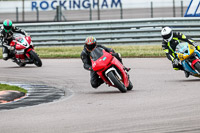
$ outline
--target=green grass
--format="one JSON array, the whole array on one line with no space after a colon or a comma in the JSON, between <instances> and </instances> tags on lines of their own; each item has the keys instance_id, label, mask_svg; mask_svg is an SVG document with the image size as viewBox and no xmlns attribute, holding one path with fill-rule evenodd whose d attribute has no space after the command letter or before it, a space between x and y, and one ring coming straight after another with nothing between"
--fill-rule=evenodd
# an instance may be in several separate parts
<instances>
[{"instance_id":1,"label":"green grass","mask_svg":"<svg viewBox=\"0 0 200 133\"><path fill-rule=\"evenodd\" d=\"M129 46L114 46L112 47L116 52L121 53L122 57L135 57L139 58L146 57L164 57L165 55L164 51L163 51L161 46L159 45L139 45L135 46L131 45Z\"/></svg>"},{"instance_id":2,"label":"green grass","mask_svg":"<svg viewBox=\"0 0 200 133\"><path fill-rule=\"evenodd\" d=\"M0 91L7 90L13 90L22 92L27 93L27 90L24 89L20 87L11 85L4 84L0 84Z\"/></svg>"},{"instance_id":3,"label":"green grass","mask_svg":"<svg viewBox=\"0 0 200 133\"><path fill-rule=\"evenodd\" d=\"M148 57L164 57L165 55L164 51L162 50L161 45L125 45L115 46L107 45L107 47L112 48L116 51L115 52L121 53L122 57L128 57L126 58L135 57L139 58ZM83 48L83 46L61 46L59 47L36 47L35 50L39 55L42 58L80 58L80 55ZM2 58L2 50L0 50L0 58Z\"/></svg>"}]
</instances>

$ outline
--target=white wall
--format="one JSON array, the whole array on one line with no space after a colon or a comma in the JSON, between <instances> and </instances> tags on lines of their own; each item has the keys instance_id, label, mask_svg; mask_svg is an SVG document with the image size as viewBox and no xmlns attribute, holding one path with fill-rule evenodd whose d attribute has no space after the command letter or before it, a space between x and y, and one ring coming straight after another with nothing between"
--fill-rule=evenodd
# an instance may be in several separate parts
<instances>
[{"instance_id":1,"label":"white wall","mask_svg":"<svg viewBox=\"0 0 200 133\"><path fill-rule=\"evenodd\" d=\"M97 3L97 0L28 0L30 1L25 0L25 10L26 12L35 10L34 6L38 6L41 11L51 10L55 10L55 8L56 6L61 4L62 9L65 10L76 10L85 9L89 10L89 5L91 1L92 8L97 9L97 5L94 4ZM122 4L124 9L125 8L150 8L150 5L151 1L153 2L153 6L154 8L165 7L172 7L173 5L173 0L129 0L99 0L100 2L100 7L101 9L105 9L120 8L120 1ZM19 1L0 1L0 13L7 12L16 12L16 7L18 7L20 13L22 10L22 0ZM181 5L181 0L175 0L175 3L176 7L180 7ZM188 6L191 0L182 0L184 4L184 6ZM76 3L78 4L74 4L74 2Z\"/></svg>"}]
</instances>

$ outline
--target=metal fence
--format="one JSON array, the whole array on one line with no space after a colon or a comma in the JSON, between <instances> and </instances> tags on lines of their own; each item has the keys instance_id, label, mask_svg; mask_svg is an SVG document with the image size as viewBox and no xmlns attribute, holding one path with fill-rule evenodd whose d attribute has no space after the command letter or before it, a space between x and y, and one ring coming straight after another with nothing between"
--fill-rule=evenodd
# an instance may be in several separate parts
<instances>
[{"instance_id":1,"label":"metal fence","mask_svg":"<svg viewBox=\"0 0 200 133\"><path fill-rule=\"evenodd\" d=\"M22 4L22 0L14 0L17 1L16 5L10 4L6 4L6 5L2 3L3 1L6 2L6 0L4 0L0 3L0 4L0 20L1 22L6 19L10 19L14 22L16 23L29 22L53 22L60 21L64 22L81 21L86 21L107 20L128 19L143 18L147 18L170 17L183 17L188 5L190 0L185 1L181 0L176 0L158 1L154 0L154 2L150 1L146 2L142 1L130 1L128 4L132 5L128 8L127 7L127 3L123 4L123 0L114 0L122 3L117 6L118 7L112 8L102 8L101 2L106 1L104 2L109 1L107 0L101 0L100 4L98 4L93 8L92 7L82 10L77 9L77 10L66 9L60 8L63 6L58 6L54 9L50 10L42 10L40 6L41 6L41 2L40 4L38 0L31 1L33 2L38 2L37 5L38 6L31 10L30 9L31 2L27 5L27 4L23 7L20 5ZM67 2L72 2L76 1L80 3L80 0L71 0L67 0ZM100 0L91 0L90 4L94 2ZM32 0L27 0L25 1L23 0L26 4L26 2L30 1ZM89 0L81 0L82 1L89 2ZM42 4L46 3L45 0L44 0ZM82 4L77 5L81 7ZM96 7L98 5L98 8Z\"/></svg>"},{"instance_id":2,"label":"metal fence","mask_svg":"<svg viewBox=\"0 0 200 133\"><path fill-rule=\"evenodd\" d=\"M72 45L80 45L84 44L84 41L86 37L91 35L96 37L99 44L106 44L132 45L145 44L143 45L154 44L161 44L162 39L160 33L162 27L167 26L171 27L175 31L179 31L192 38L196 41L200 41L200 18L155 18L153 19L137 19L123 20L101 21L94 21L72 22L67 22L45 23L29 23L19 24L15 25L23 29L31 35L33 42L35 46L49 46Z\"/></svg>"}]
</instances>

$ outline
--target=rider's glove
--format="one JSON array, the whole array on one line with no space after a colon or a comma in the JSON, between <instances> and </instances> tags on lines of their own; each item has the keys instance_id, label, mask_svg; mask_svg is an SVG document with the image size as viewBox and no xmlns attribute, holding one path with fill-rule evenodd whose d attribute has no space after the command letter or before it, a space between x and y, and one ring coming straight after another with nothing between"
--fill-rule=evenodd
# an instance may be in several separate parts
<instances>
[{"instance_id":1,"label":"rider's glove","mask_svg":"<svg viewBox=\"0 0 200 133\"><path fill-rule=\"evenodd\" d=\"M14 50L14 47L12 46L7 46L8 50Z\"/></svg>"},{"instance_id":2,"label":"rider's glove","mask_svg":"<svg viewBox=\"0 0 200 133\"><path fill-rule=\"evenodd\" d=\"M121 59L121 54L119 53L118 54L118 55Z\"/></svg>"},{"instance_id":3,"label":"rider's glove","mask_svg":"<svg viewBox=\"0 0 200 133\"><path fill-rule=\"evenodd\" d=\"M10 46L10 50L14 50L14 47L12 46Z\"/></svg>"},{"instance_id":4,"label":"rider's glove","mask_svg":"<svg viewBox=\"0 0 200 133\"><path fill-rule=\"evenodd\" d=\"M193 46L195 46L195 47L199 52L200 50L200 46L195 42L193 42Z\"/></svg>"},{"instance_id":5,"label":"rider's glove","mask_svg":"<svg viewBox=\"0 0 200 133\"><path fill-rule=\"evenodd\" d=\"M194 47L199 51L200 51L200 46L197 45L197 46Z\"/></svg>"},{"instance_id":6,"label":"rider's glove","mask_svg":"<svg viewBox=\"0 0 200 133\"><path fill-rule=\"evenodd\" d=\"M178 59L174 59L173 61L173 65L174 64L178 66L179 62Z\"/></svg>"}]
</instances>

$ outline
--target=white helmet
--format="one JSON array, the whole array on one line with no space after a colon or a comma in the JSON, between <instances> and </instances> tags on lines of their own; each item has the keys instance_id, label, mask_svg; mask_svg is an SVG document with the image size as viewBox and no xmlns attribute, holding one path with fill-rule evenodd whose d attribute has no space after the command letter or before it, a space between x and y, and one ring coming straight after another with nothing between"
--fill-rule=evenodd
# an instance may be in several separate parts
<instances>
[{"instance_id":1,"label":"white helmet","mask_svg":"<svg viewBox=\"0 0 200 133\"><path fill-rule=\"evenodd\" d=\"M171 39L173 38L173 33L172 29L168 27L164 27L161 31L161 34L164 40L168 42L172 40Z\"/></svg>"}]
</instances>

